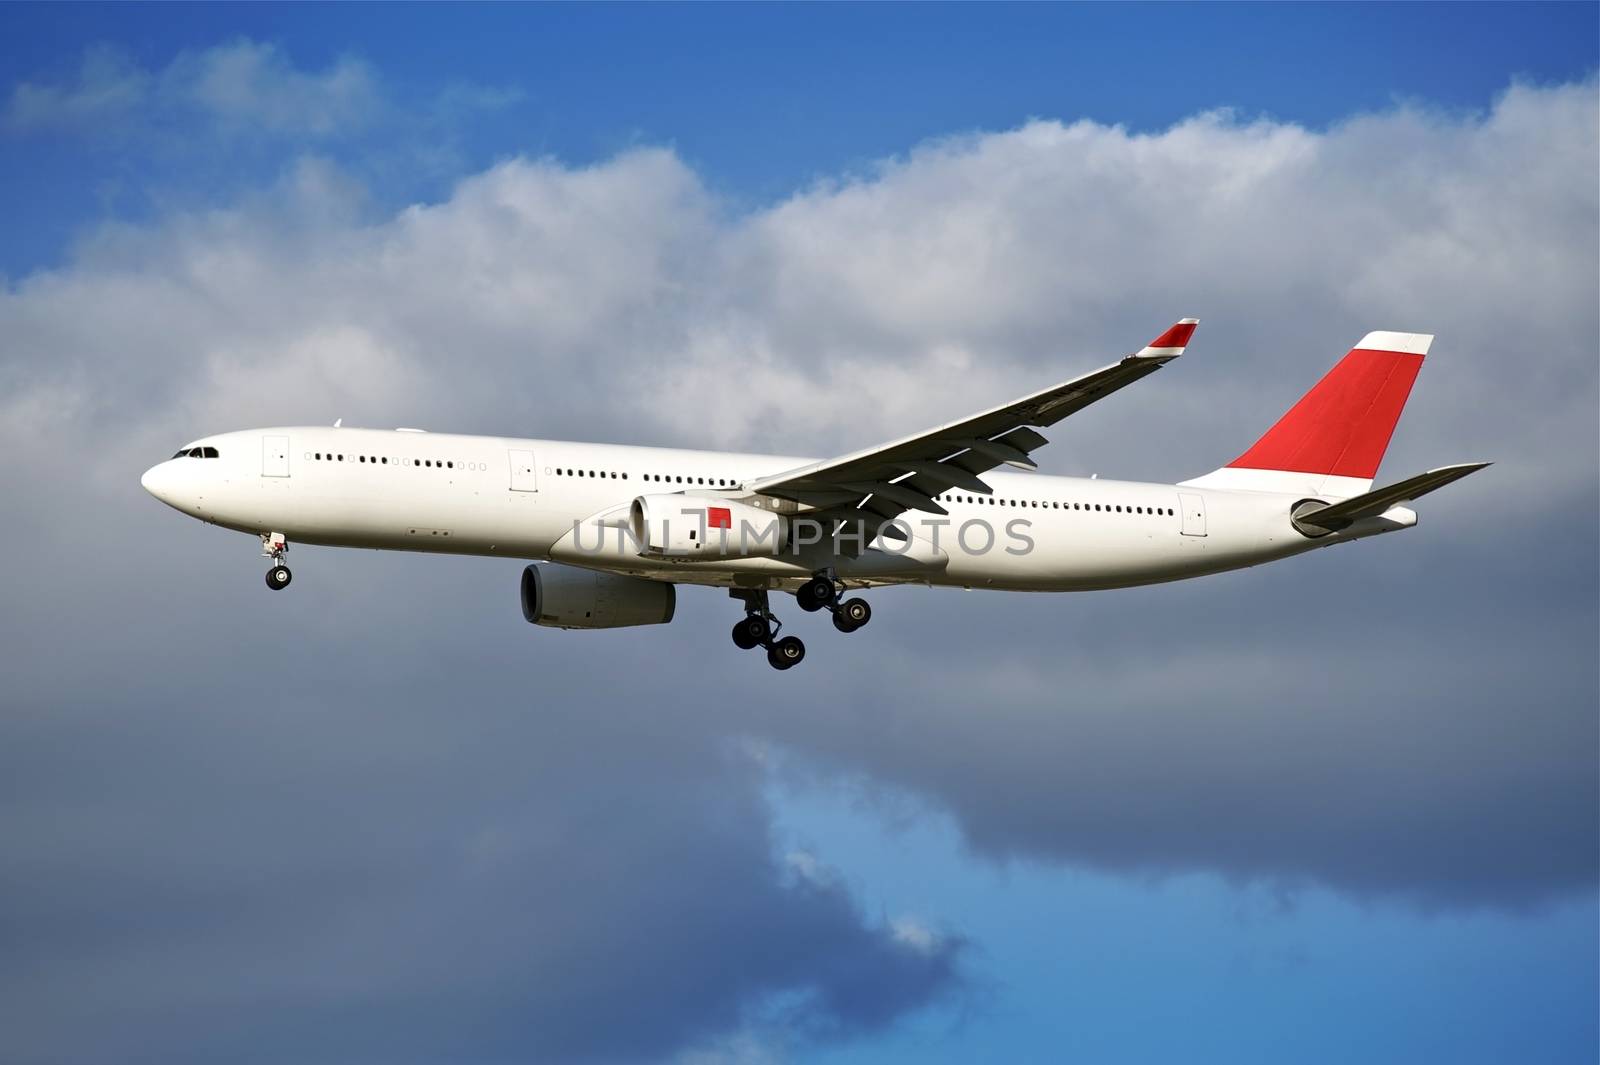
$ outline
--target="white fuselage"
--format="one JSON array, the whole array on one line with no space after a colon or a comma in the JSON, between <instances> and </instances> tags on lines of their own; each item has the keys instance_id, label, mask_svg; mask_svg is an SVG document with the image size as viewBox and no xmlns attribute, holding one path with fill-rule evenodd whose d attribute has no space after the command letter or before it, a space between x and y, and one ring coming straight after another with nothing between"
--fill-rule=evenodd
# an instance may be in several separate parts
<instances>
[{"instance_id":1,"label":"white fuselage","mask_svg":"<svg viewBox=\"0 0 1600 1065\"><path fill-rule=\"evenodd\" d=\"M642 557L621 526L631 501L640 495L686 494L698 497L747 498L739 484L807 464L807 458L357 428L287 427L221 434L188 444L216 449L216 457L177 457L147 471L143 485L170 506L210 523L255 534L281 533L292 543L548 560L677 583L756 587L790 587L833 559L832 553L799 556L673 560ZM854 584L913 583L1013 590L1066 591L1135 586L1240 568L1412 524L1415 516L1403 508L1333 535L1310 540L1291 525L1290 509L1308 493L1248 491L998 472L983 475L991 496L953 490L937 498L949 515L904 514L911 541L838 562L838 577Z\"/></svg>"}]
</instances>

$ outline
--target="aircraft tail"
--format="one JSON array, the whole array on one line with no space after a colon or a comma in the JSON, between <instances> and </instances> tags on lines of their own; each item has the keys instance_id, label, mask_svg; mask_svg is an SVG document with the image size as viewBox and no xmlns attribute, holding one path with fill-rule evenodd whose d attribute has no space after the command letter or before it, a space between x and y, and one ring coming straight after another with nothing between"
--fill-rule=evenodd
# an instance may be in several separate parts
<instances>
[{"instance_id":1,"label":"aircraft tail","mask_svg":"<svg viewBox=\"0 0 1600 1065\"><path fill-rule=\"evenodd\" d=\"M1252 446L1227 466L1184 484L1203 487L1297 493L1348 498L1368 492L1433 337L1429 334L1378 331L1368 334Z\"/></svg>"}]
</instances>

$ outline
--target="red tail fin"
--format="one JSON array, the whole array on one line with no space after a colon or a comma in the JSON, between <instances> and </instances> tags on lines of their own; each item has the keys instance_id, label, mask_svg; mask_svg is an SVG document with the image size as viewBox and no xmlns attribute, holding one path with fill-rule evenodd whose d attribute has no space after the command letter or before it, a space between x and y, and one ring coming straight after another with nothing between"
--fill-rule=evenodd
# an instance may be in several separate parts
<instances>
[{"instance_id":1,"label":"red tail fin","mask_svg":"<svg viewBox=\"0 0 1600 1065\"><path fill-rule=\"evenodd\" d=\"M1375 475L1433 337L1426 334L1372 332L1367 336L1246 452L1227 466L1231 468L1288 471L1371 480Z\"/></svg>"},{"instance_id":2,"label":"red tail fin","mask_svg":"<svg viewBox=\"0 0 1600 1065\"><path fill-rule=\"evenodd\" d=\"M1240 457L1218 470L1184 484L1216 488L1351 497L1369 490L1433 337L1428 334L1373 332L1368 335Z\"/></svg>"}]
</instances>

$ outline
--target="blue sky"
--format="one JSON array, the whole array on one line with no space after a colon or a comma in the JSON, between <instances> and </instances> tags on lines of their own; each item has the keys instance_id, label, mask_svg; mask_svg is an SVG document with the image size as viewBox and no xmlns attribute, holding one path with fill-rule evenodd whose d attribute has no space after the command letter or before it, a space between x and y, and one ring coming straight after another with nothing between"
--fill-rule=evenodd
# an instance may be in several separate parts
<instances>
[{"instance_id":1,"label":"blue sky","mask_svg":"<svg viewBox=\"0 0 1600 1065\"><path fill-rule=\"evenodd\" d=\"M0 429L18 572L5 599L0 776L16 784L0 815L23 876L0 880L13 949L0 952L0 1030L23 1031L20 1061L215 1060L1014 1062L1593 1062L1597 1053L1596 744L1596 88L1600 11L1594 4L739 6L12 5L0 8ZM507 610L516 573L497 564L306 550L293 594L263 607L251 544L162 514L137 492L137 469L197 433L252 424L349 421L782 451L845 451L1062 377L1062 361L1122 350L1188 313L1203 318L1195 355L1121 408L1086 412L1051 453L1051 471L1179 479L1223 461L1367 328L1438 329L1441 337L1384 473L1485 457L1500 469L1437 498L1414 536L1175 588L1059 599L882 593L868 638L829 646L807 686L780 688L727 657L725 602L688 596L670 633L528 634ZM42 476L56 455L85 445L93 458L81 496ZM1310 600L1347 625L1309 626L1295 607ZM194 635L172 670L172 627Z\"/></svg>"}]
</instances>

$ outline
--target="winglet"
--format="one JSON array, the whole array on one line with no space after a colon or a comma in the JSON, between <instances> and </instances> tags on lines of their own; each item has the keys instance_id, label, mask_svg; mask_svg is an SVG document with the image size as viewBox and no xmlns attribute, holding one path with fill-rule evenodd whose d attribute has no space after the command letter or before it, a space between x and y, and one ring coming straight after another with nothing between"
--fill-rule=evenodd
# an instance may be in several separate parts
<instances>
[{"instance_id":1,"label":"winglet","mask_svg":"<svg viewBox=\"0 0 1600 1065\"><path fill-rule=\"evenodd\" d=\"M1137 357L1176 357L1181 355L1192 336L1198 324L1198 318L1183 318L1137 353Z\"/></svg>"}]
</instances>

